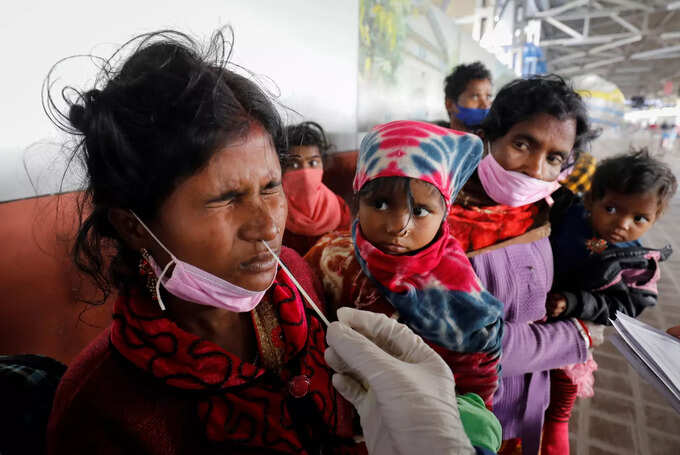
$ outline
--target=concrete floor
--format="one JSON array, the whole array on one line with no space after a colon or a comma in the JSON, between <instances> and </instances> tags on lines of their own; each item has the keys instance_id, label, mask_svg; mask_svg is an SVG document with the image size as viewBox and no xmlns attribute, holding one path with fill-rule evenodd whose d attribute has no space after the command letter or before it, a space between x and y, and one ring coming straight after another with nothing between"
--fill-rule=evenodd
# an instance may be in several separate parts
<instances>
[{"instance_id":1,"label":"concrete floor","mask_svg":"<svg viewBox=\"0 0 680 455\"><path fill-rule=\"evenodd\" d=\"M664 400L653 387L644 382L610 342L606 342L595 350L594 356L600 367L596 373L595 396L589 399L578 399L570 424L571 454L586 455L625 455L629 454L656 455L680 455L680 416ZM676 252L662 266L662 276L659 287L660 297L657 306L644 312L639 319L655 327L665 329L671 326L680 325L680 197L676 197L669 210L644 237L643 242L646 246L655 247L671 244Z\"/></svg>"}]
</instances>

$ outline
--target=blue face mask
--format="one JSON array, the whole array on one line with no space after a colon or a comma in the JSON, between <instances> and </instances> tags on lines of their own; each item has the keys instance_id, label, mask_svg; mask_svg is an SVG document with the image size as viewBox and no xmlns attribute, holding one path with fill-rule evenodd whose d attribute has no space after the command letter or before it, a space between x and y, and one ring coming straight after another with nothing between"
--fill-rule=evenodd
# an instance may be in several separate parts
<instances>
[{"instance_id":1,"label":"blue face mask","mask_svg":"<svg viewBox=\"0 0 680 455\"><path fill-rule=\"evenodd\" d=\"M456 104L458 111L458 113L454 116L466 126L469 127L473 127L481 124L484 119L487 115L490 109L466 108Z\"/></svg>"}]
</instances>

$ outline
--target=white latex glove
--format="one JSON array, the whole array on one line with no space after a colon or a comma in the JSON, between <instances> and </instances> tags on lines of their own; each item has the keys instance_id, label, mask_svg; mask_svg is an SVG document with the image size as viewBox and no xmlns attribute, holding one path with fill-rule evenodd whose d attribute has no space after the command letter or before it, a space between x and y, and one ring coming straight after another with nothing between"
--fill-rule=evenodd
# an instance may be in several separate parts
<instances>
[{"instance_id":1,"label":"white latex glove","mask_svg":"<svg viewBox=\"0 0 680 455\"><path fill-rule=\"evenodd\" d=\"M331 380L340 394L353 404L358 411L368 450L371 455L404 454L412 455L475 454L461 422L456 399L454 379L450 369L439 355L406 326L381 314L348 308L340 308L337 313L339 321L329 325L327 333L328 348L324 355L329 366L338 372Z\"/></svg>"}]
</instances>

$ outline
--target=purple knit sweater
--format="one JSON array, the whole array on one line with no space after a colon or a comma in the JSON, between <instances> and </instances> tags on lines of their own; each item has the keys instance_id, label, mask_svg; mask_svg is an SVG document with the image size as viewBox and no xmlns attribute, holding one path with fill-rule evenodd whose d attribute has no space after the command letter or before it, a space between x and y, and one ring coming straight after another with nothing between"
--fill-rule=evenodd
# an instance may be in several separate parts
<instances>
[{"instance_id":1,"label":"purple knit sweater","mask_svg":"<svg viewBox=\"0 0 680 455\"><path fill-rule=\"evenodd\" d=\"M549 370L586 360L587 349L579 331L571 321L561 321L545 324L532 322L542 319L545 315L546 294L550 289L553 277L553 264L551 247L548 238L529 243L513 245L476 256L471 259L472 264L487 290L505 304L504 313L505 320L501 362L502 368L500 386L494 397L494 412L500 421L503 429L503 440L521 437L524 455L536 455L538 451L544 413L549 401Z\"/></svg>"}]
</instances>

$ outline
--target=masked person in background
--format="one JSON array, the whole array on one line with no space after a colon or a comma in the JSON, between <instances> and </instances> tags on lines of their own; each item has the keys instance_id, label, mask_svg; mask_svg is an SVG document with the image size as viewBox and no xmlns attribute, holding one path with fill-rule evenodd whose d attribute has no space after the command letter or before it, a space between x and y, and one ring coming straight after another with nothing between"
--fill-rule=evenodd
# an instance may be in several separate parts
<instances>
[{"instance_id":1,"label":"masked person in background","mask_svg":"<svg viewBox=\"0 0 680 455\"><path fill-rule=\"evenodd\" d=\"M474 132L488 114L492 99L492 83L491 72L479 61L467 65L463 64L456 66L454 70L445 80L445 104L450 120L450 127L456 130Z\"/></svg>"},{"instance_id":2,"label":"masked person in background","mask_svg":"<svg viewBox=\"0 0 680 455\"><path fill-rule=\"evenodd\" d=\"M552 193L560 186L558 181L565 170L570 168L582 149L593 136L589 126L586 109L579 95L557 76L546 76L510 82L499 91L479 132L486 145L486 155L459 194L448 217L451 231L471 258L471 262L481 281L491 294L504 303L504 331L502 345L502 379L493 401L493 410L503 426L504 445L500 452L506 454L536 455L539 450L545 410L548 404L550 381L549 370L584 361L591 343L587 327L573 320L536 323L546 318L546 298L553 282L553 256L548 236L550 231L548 220Z\"/></svg>"},{"instance_id":3,"label":"masked person in background","mask_svg":"<svg viewBox=\"0 0 680 455\"><path fill-rule=\"evenodd\" d=\"M283 240L283 244L303 255L314 245L321 236L331 231L350 229L351 213L345 201L322 183L324 160L325 155L331 147L321 126L315 122L304 122L297 125L287 127L288 157L282 181L289 208Z\"/></svg>"}]
</instances>

